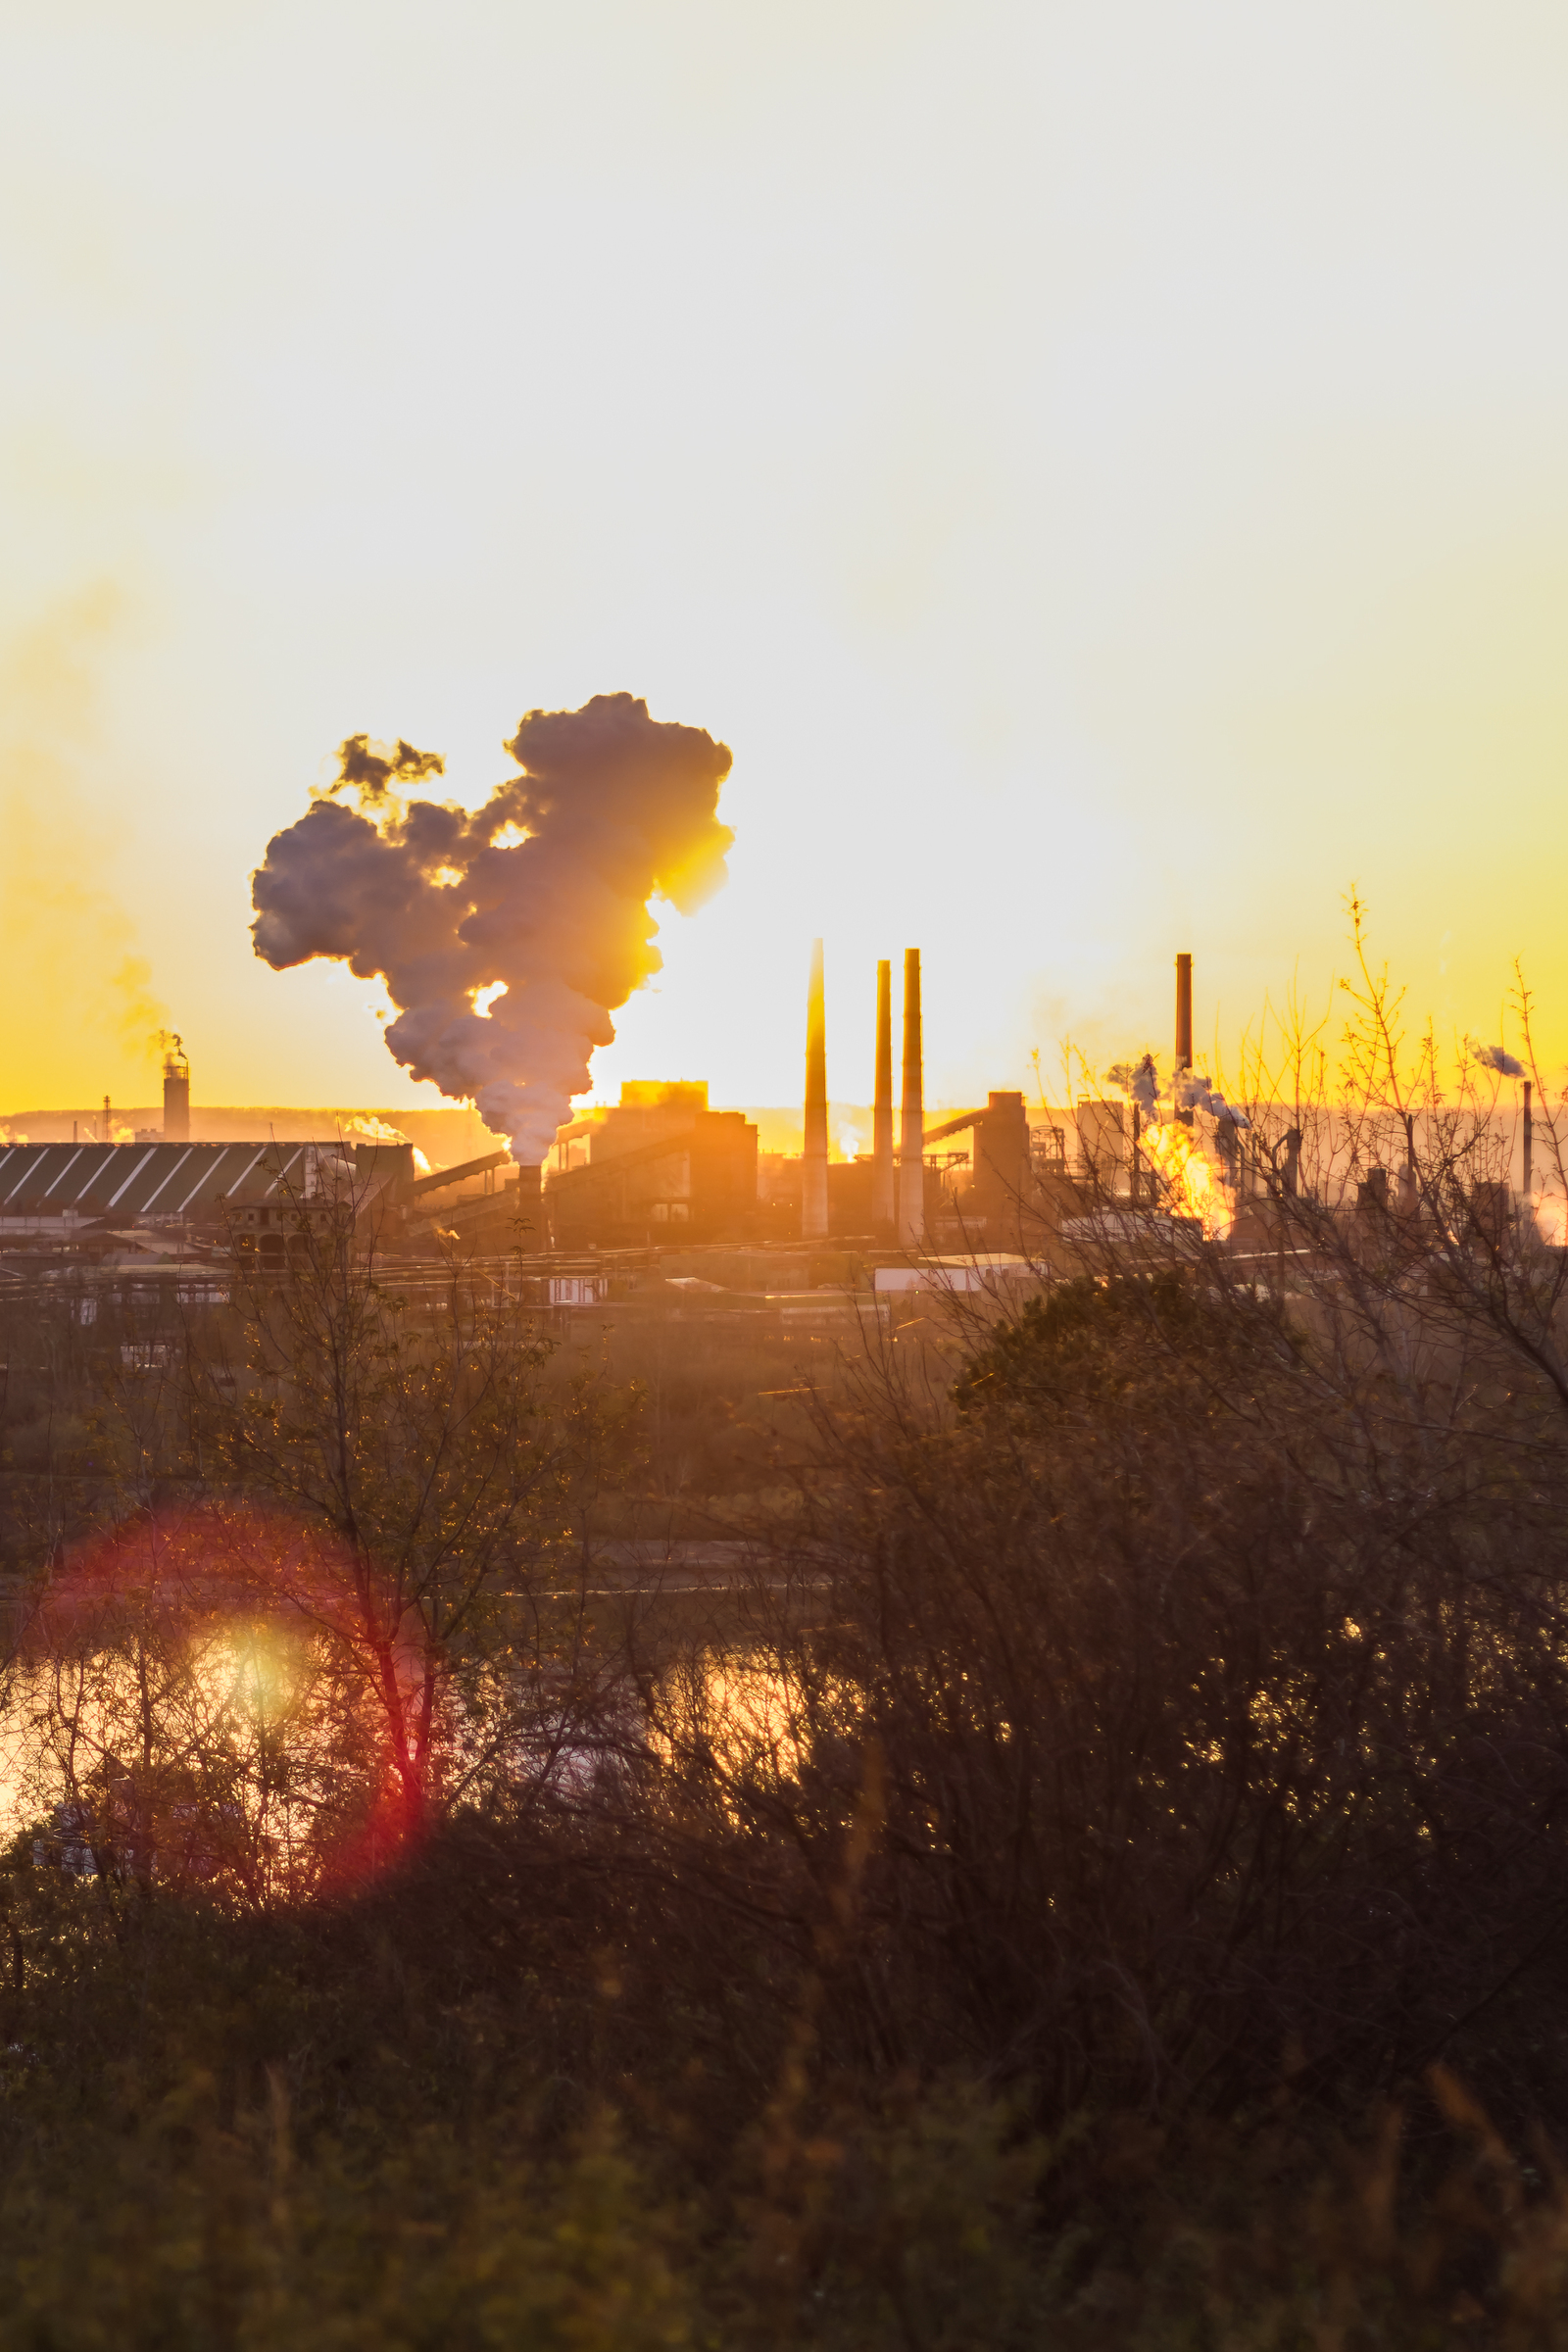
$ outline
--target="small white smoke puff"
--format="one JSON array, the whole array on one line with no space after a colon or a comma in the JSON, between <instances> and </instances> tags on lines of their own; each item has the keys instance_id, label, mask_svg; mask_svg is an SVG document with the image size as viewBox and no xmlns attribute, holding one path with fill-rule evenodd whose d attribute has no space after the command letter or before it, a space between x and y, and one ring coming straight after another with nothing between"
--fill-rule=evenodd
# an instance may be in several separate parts
<instances>
[{"instance_id":1,"label":"small white smoke puff","mask_svg":"<svg viewBox=\"0 0 1568 2352\"><path fill-rule=\"evenodd\" d=\"M1524 1064L1499 1045L1484 1045L1466 1036L1465 1046L1472 1058L1478 1065L1500 1075L1521 1078L1525 1075Z\"/></svg>"},{"instance_id":2,"label":"small white smoke puff","mask_svg":"<svg viewBox=\"0 0 1568 2352\"><path fill-rule=\"evenodd\" d=\"M726 880L724 857L734 838L714 812L732 754L704 730L652 721L645 702L624 694L596 697L575 712L529 712L507 748L520 768L471 816L456 805L399 798L396 788L443 771L439 756L352 737L340 748L340 775L299 821L274 837L253 880L255 953L278 970L320 956L344 960L361 979L381 978L401 1014L383 1033L394 1056L454 1101L472 1100L490 1129L508 1134L519 1163L537 1165L589 1081L589 1054L613 1040L612 1012L662 965L648 901L658 895L690 913ZM474 998L504 988L480 1013ZM335 796L357 792L358 813Z\"/></svg>"}]
</instances>

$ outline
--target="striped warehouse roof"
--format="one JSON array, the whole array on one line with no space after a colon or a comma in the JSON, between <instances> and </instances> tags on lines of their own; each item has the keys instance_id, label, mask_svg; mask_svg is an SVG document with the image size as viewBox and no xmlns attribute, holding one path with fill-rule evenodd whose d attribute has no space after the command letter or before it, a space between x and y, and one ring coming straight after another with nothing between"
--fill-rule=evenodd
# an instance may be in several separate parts
<instances>
[{"instance_id":1,"label":"striped warehouse roof","mask_svg":"<svg viewBox=\"0 0 1568 2352\"><path fill-rule=\"evenodd\" d=\"M306 1193L307 1153L330 1147L264 1142L226 1144L48 1144L0 1147L0 1219L74 1216L84 1221L102 1218L199 1218L216 1216L223 1202L253 1204Z\"/></svg>"}]
</instances>

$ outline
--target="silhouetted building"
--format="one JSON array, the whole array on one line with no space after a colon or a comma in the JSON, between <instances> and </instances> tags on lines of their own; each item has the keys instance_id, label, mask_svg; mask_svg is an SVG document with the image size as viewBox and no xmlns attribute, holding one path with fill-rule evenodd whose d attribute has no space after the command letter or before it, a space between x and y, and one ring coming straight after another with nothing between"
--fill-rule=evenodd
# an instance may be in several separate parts
<instances>
[{"instance_id":1,"label":"silhouetted building","mask_svg":"<svg viewBox=\"0 0 1568 2352\"><path fill-rule=\"evenodd\" d=\"M554 1163L546 1175L545 1211L557 1249L630 1247L656 1242L704 1241L739 1236L755 1213L758 1200L758 1130L742 1113L708 1110L706 1083L627 1081L618 1106L574 1123L558 1138Z\"/></svg>"}]
</instances>

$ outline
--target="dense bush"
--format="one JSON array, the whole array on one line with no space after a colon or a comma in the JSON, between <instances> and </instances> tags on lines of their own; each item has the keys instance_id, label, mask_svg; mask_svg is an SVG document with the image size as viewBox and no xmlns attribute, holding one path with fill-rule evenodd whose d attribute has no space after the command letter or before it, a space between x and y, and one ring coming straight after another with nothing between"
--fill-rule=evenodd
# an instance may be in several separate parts
<instances>
[{"instance_id":1,"label":"dense bush","mask_svg":"<svg viewBox=\"0 0 1568 2352\"><path fill-rule=\"evenodd\" d=\"M933 1425L888 1389L858 1417L823 1424L831 1477L793 1558L801 1580L829 1578L823 1631L803 1642L775 1629L795 1706L793 1773L775 1769L764 1741L688 1743L687 1768L819 1887L843 1825L873 1801L882 1825L858 1882L833 2005L837 2031L865 2062L972 2065L998 2081L1027 2080L1039 2119L1053 2130L1088 2100L1170 2115L1246 2113L1286 2074L1352 2110L1443 2059L1483 2069L1491 2097L1522 2112L1568 2098L1558 2013L1568 1850L1568 1638L1562 1442L1550 1397L1472 1346L1461 1368L1402 1392L1379 1371L1341 1380L1278 1302L1194 1274L1066 1284L978 1348L958 1386L959 1417Z\"/></svg>"}]
</instances>

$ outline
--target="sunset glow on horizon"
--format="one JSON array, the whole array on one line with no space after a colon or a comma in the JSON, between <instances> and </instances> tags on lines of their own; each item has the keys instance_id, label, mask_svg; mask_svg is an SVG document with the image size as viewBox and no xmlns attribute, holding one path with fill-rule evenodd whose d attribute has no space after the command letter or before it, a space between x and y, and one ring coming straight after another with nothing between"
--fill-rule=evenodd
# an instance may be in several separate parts
<instances>
[{"instance_id":1,"label":"sunset glow on horizon","mask_svg":"<svg viewBox=\"0 0 1568 2352\"><path fill-rule=\"evenodd\" d=\"M156 1099L155 1031L182 1032L198 1103L439 1103L387 1054L385 992L322 960L275 972L251 952L251 876L357 732L442 754L435 793L477 810L505 778L519 718L623 693L734 752L717 815L735 833L727 885L692 914L655 901L662 966L591 1065L599 1102L629 1076L706 1077L715 1105L799 1098L809 941L825 940L829 1092L869 1102L876 959L923 950L928 1105L1035 1085L1069 1037L1096 1067L1170 1044L1172 956L1195 955L1200 1048L1233 1073L1244 1032L1293 992L1333 1039L1352 884L1416 1023L1514 1044L1513 960L1535 993L1543 1070L1568 1082L1568 946L1553 885L1568 845L1568 20L1527 2L1297 8L805 6L776 17L716 6L298 6L216 12L152 0L131 18L97 4L12 9L0 38L8 366L0 390L0 746L4 983L11 1006L0 1109Z\"/></svg>"}]
</instances>

